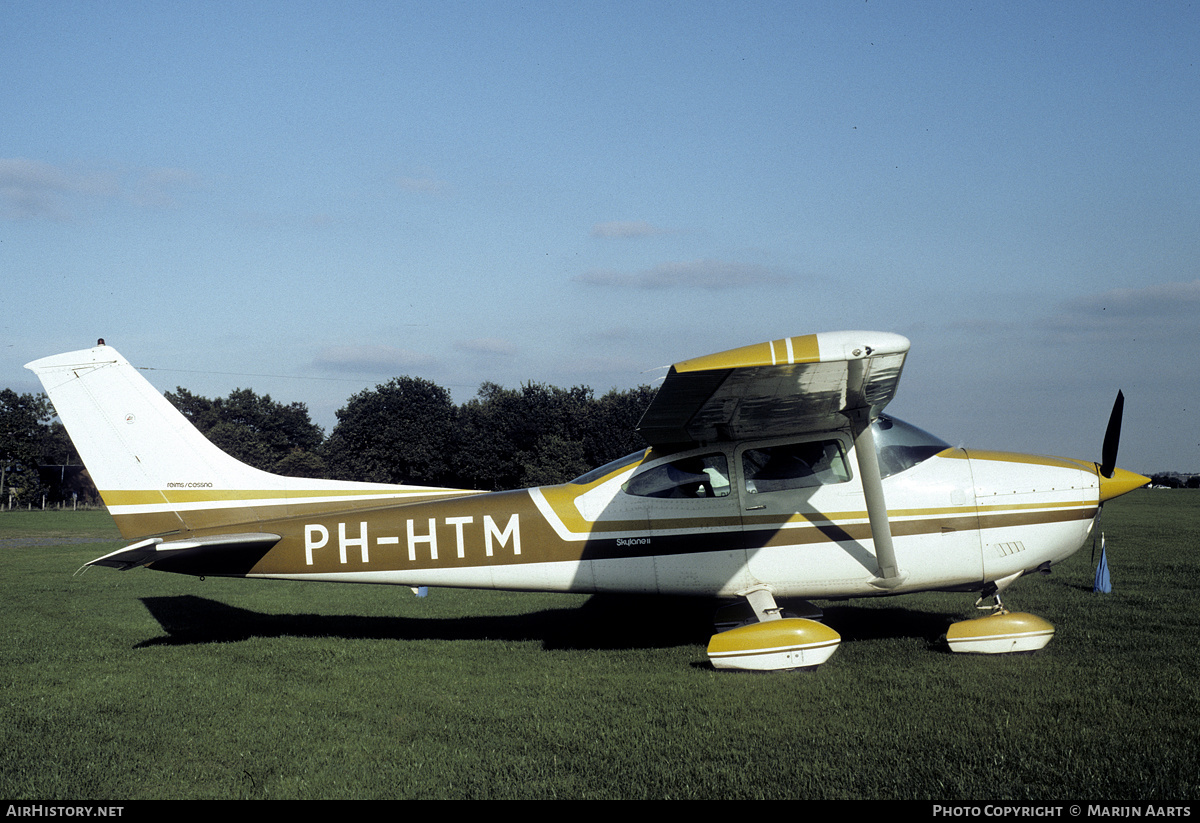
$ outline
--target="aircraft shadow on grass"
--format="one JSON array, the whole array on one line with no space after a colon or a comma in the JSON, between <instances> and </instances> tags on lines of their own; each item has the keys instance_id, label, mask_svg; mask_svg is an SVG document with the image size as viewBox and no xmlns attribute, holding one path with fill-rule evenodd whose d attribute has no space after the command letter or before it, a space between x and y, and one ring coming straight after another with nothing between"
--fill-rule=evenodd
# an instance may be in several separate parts
<instances>
[{"instance_id":1,"label":"aircraft shadow on grass","mask_svg":"<svg viewBox=\"0 0 1200 823\"><path fill-rule=\"evenodd\" d=\"M594 595L581 606L511 615L487 615L449 618L398 616L392 617L308 614L266 614L194 595L143 598L143 603L167 634L138 643L135 648L234 642L257 638L301 637L354 639L538 641L547 649L617 649L658 648L704 643L712 631L712 617L718 602L701 598L617 595ZM837 604L825 613L847 642L918 636L934 644L955 616L903 608L871 608Z\"/></svg>"}]
</instances>

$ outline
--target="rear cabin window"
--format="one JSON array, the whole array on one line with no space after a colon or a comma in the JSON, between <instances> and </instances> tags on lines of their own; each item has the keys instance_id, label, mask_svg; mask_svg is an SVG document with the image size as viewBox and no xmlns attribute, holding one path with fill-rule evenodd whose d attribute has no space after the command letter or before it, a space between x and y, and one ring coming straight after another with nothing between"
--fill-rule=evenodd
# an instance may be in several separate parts
<instances>
[{"instance_id":1,"label":"rear cabin window","mask_svg":"<svg viewBox=\"0 0 1200 823\"><path fill-rule=\"evenodd\" d=\"M725 456L721 452L707 455L686 457L656 466L634 476L622 487L627 494L644 497L685 499L690 498L716 498L729 496L730 490L729 475Z\"/></svg>"}]
</instances>

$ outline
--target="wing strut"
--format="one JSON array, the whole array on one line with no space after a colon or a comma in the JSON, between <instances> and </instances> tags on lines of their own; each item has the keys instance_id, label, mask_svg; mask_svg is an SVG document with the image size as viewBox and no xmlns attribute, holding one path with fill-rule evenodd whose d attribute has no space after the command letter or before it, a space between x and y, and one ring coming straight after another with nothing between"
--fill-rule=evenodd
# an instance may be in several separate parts
<instances>
[{"instance_id":1,"label":"wing strut","mask_svg":"<svg viewBox=\"0 0 1200 823\"><path fill-rule=\"evenodd\" d=\"M853 424L855 435L855 450L862 483L878 566L877 578L871 583L878 588L891 589L903 582L907 575L899 569L895 553L871 422L869 408L861 408L846 412Z\"/></svg>"}]
</instances>

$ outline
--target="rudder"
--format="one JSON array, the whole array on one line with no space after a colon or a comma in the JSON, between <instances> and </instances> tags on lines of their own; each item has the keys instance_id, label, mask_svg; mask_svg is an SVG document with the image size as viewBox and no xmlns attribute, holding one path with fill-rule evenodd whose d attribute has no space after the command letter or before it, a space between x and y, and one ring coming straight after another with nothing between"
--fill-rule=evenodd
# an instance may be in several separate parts
<instances>
[{"instance_id":1,"label":"rudder","mask_svg":"<svg viewBox=\"0 0 1200 823\"><path fill-rule=\"evenodd\" d=\"M211 443L114 348L101 344L92 348L43 358L26 364L40 379L111 514L126 538L228 527L312 511L330 511L377 499L381 504L464 494L461 490L285 477L256 469L233 458Z\"/></svg>"}]
</instances>

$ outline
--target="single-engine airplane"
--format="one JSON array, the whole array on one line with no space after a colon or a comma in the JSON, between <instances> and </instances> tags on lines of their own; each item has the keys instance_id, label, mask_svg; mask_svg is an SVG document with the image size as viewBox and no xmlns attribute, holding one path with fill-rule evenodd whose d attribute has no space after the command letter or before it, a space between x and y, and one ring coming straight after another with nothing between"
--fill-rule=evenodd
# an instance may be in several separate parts
<instances>
[{"instance_id":1,"label":"single-engine airplane","mask_svg":"<svg viewBox=\"0 0 1200 823\"><path fill-rule=\"evenodd\" d=\"M1049 643L1054 627L1033 615L1007 612L998 595L1019 577L1063 560L1084 545L1104 502L1148 483L1148 478L1114 467L1123 397L1112 410L1101 463L958 448L882 412L895 394L910 341L891 333L847 331L786 338L675 363L637 427L649 447L560 485L489 493L447 488L288 478L245 466L210 443L112 347L102 345L31 362L124 537L136 542L88 563L125 570L138 567L195 575L560 592L658 593L744 599L746 620L712 636L707 653L716 668L760 670L812 668L829 659L841 637L819 621L784 614L776 598L841 599L935 590L977 592L990 615L952 624L946 638L954 651L989 653L1033 651Z\"/></svg>"}]
</instances>

